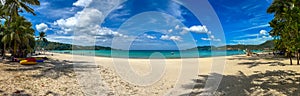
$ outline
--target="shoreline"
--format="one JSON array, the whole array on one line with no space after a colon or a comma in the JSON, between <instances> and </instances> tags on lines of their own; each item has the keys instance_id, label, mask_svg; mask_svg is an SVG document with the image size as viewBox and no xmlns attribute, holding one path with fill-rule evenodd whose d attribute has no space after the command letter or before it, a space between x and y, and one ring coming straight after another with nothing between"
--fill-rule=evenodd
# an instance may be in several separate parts
<instances>
[{"instance_id":1,"label":"shoreline","mask_svg":"<svg viewBox=\"0 0 300 96\"><path fill-rule=\"evenodd\" d=\"M55 52L47 51L48 54L54 53L55 54L63 54L70 55L83 56L98 57L109 58L113 58L128 59L193 59L202 58L206 58L221 57L232 56L247 55L243 53L243 54L226 55L219 55L211 56L197 57L178 57L180 58L176 57L172 58L173 57L169 58L171 57L167 58L146 58L140 57L142 58L134 57L119 57L105 56L95 55L94 53L94 56L90 55L84 55L69 53L65 53ZM256 53L259 54L264 52L258 52L260 53Z\"/></svg>"}]
</instances>

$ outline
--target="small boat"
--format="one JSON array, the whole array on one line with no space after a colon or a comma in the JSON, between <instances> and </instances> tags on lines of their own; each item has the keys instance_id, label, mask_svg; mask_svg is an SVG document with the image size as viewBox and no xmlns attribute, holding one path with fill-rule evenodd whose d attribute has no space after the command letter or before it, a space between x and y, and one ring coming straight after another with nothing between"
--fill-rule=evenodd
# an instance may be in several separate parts
<instances>
[{"instance_id":1,"label":"small boat","mask_svg":"<svg viewBox=\"0 0 300 96\"><path fill-rule=\"evenodd\" d=\"M21 60L20 63L22 65L35 65L39 62L43 62L44 60L41 58L36 58L30 57L32 58L26 58L25 60Z\"/></svg>"},{"instance_id":2,"label":"small boat","mask_svg":"<svg viewBox=\"0 0 300 96\"><path fill-rule=\"evenodd\" d=\"M36 62L25 60L23 60L19 62L21 63L19 64L24 65L34 65L38 63Z\"/></svg>"}]
</instances>

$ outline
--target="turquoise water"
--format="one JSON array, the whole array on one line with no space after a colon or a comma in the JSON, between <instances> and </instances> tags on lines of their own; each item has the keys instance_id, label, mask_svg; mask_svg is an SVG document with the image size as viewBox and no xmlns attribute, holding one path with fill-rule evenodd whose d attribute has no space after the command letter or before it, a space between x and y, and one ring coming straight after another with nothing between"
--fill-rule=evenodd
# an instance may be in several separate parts
<instances>
[{"instance_id":1,"label":"turquoise water","mask_svg":"<svg viewBox=\"0 0 300 96\"><path fill-rule=\"evenodd\" d=\"M61 51L56 50L51 52L62 53L70 54L85 55L100 56L104 57L108 57L127 58L193 58L219 56L223 56L238 55L243 54L245 53L241 50L228 50L224 51L218 50L213 51L209 50L188 50L184 51L164 50L132 50L128 51L118 50L59 50ZM257 50L253 52L259 52L261 51Z\"/></svg>"}]
</instances>

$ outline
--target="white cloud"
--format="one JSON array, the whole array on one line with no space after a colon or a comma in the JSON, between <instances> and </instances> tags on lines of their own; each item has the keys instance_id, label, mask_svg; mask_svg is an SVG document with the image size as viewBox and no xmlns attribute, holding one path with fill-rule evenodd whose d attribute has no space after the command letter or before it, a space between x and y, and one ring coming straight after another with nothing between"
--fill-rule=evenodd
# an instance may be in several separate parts
<instances>
[{"instance_id":1,"label":"white cloud","mask_svg":"<svg viewBox=\"0 0 300 96\"><path fill-rule=\"evenodd\" d=\"M209 37L212 39L216 38L212 35Z\"/></svg>"},{"instance_id":2,"label":"white cloud","mask_svg":"<svg viewBox=\"0 0 300 96\"><path fill-rule=\"evenodd\" d=\"M169 40L169 36L167 35L162 35L160 39L165 40Z\"/></svg>"},{"instance_id":3,"label":"white cloud","mask_svg":"<svg viewBox=\"0 0 300 96\"><path fill-rule=\"evenodd\" d=\"M261 44L268 40L269 40L273 39L270 37L264 36L260 38L254 38L246 39L236 40L232 40L232 42L240 44L253 45Z\"/></svg>"},{"instance_id":4,"label":"white cloud","mask_svg":"<svg viewBox=\"0 0 300 96\"><path fill-rule=\"evenodd\" d=\"M211 38L201 38L201 40L207 41L211 41Z\"/></svg>"},{"instance_id":5,"label":"white cloud","mask_svg":"<svg viewBox=\"0 0 300 96\"><path fill-rule=\"evenodd\" d=\"M40 32L45 32L49 29L48 25L44 24L46 23L42 23L37 25L36 24L36 29Z\"/></svg>"},{"instance_id":6,"label":"white cloud","mask_svg":"<svg viewBox=\"0 0 300 96\"><path fill-rule=\"evenodd\" d=\"M147 38L151 39L155 39L157 37L151 36L147 36Z\"/></svg>"},{"instance_id":7,"label":"white cloud","mask_svg":"<svg viewBox=\"0 0 300 96\"><path fill-rule=\"evenodd\" d=\"M72 44L73 38L75 37L71 36L65 36L52 34L51 35L47 35L47 37L46 37L48 41L57 42L65 43L70 44Z\"/></svg>"},{"instance_id":8,"label":"white cloud","mask_svg":"<svg viewBox=\"0 0 300 96\"><path fill-rule=\"evenodd\" d=\"M102 28L100 33L98 34L92 35L88 35L84 33L83 34L71 35L65 35L59 34L61 35L56 34L48 35L47 38L50 41L54 42L58 42L72 44L80 45L91 46L96 44L97 45L105 46L109 46L113 38L113 37L118 36L123 36L125 38L124 40L128 37L124 35L114 31L109 30L111 29L106 28Z\"/></svg>"},{"instance_id":9,"label":"white cloud","mask_svg":"<svg viewBox=\"0 0 300 96\"><path fill-rule=\"evenodd\" d=\"M175 27L176 30L180 29L180 27L181 26L177 25Z\"/></svg>"},{"instance_id":10,"label":"white cloud","mask_svg":"<svg viewBox=\"0 0 300 96\"><path fill-rule=\"evenodd\" d=\"M94 33L94 34L98 36L114 37L127 37L127 36L122 34L118 32L112 31L112 30L108 28L103 27L101 28L100 28L96 30L98 32Z\"/></svg>"},{"instance_id":11,"label":"white cloud","mask_svg":"<svg viewBox=\"0 0 300 96\"><path fill-rule=\"evenodd\" d=\"M82 11L76 13L75 16L65 19L60 19L56 21L53 23L54 25L59 27L61 29L55 33L60 34L71 34L75 32L82 34L94 35L98 35L110 37L114 36L125 37L126 37L125 35L121 34L118 32L112 31L112 30L108 28L104 28L99 25L102 21L103 19L103 15L99 10L91 8L86 8Z\"/></svg>"},{"instance_id":12,"label":"white cloud","mask_svg":"<svg viewBox=\"0 0 300 96\"><path fill-rule=\"evenodd\" d=\"M63 32L64 34L68 34L74 32L85 32L94 33L96 29L102 28L99 25L100 22L102 21L103 17L102 13L99 10L91 8L86 8L82 11L76 13L74 17L72 17L65 19L61 19L54 22L54 25L59 26Z\"/></svg>"},{"instance_id":13,"label":"white cloud","mask_svg":"<svg viewBox=\"0 0 300 96\"><path fill-rule=\"evenodd\" d=\"M97 9L103 13L105 15L109 14L111 11L118 8L118 4L119 5L125 1L127 0L92 0L92 2L86 7L90 8L94 8ZM81 0L84 1L86 0Z\"/></svg>"},{"instance_id":14,"label":"white cloud","mask_svg":"<svg viewBox=\"0 0 300 96\"><path fill-rule=\"evenodd\" d=\"M47 40L54 42L58 42L62 43L73 44L78 45L91 46L95 44L96 40L94 36L83 35L73 36L75 35L69 36L61 35L51 34L53 35L49 35L45 38L47 38ZM102 40L106 40L104 39L99 39Z\"/></svg>"},{"instance_id":15,"label":"white cloud","mask_svg":"<svg viewBox=\"0 0 300 96\"><path fill-rule=\"evenodd\" d=\"M145 37L149 39L156 39L156 37L154 36L149 35L145 34L144 35Z\"/></svg>"},{"instance_id":16,"label":"white cloud","mask_svg":"<svg viewBox=\"0 0 300 96\"><path fill-rule=\"evenodd\" d=\"M247 35L236 37L238 38L242 38L238 40L231 40L234 42L240 44L246 44L255 45L263 43L268 40L271 40L272 39L272 35L271 37L266 30L260 30L259 33L255 34L245 34Z\"/></svg>"},{"instance_id":17,"label":"white cloud","mask_svg":"<svg viewBox=\"0 0 300 96\"><path fill-rule=\"evenodd\" d=\"M49 0L47 1L44 0L43 2L40 2L40 6L32 6L34 10L43 16L46 16L46 18L56 19L63 18L67 18L77 13L75 12L80 8L74 7L69 7L57 8L53 6L56 6L52 4L54 3L50 3Z\"/></svg>"},{"instance_id":18,"label":"white cloud","mask_svg":"<svg viewBox=\"0 0 300 96\"><path fill-rule=\"evenodd\" d=\"M85 7L89 6L92 1L93 0L79 0L74 3L73 4L74 6Z\"/></svg>"},{"instance_id":19,"label":"white cloud","mask_svg":"<svg viewBox=\"0 0 300 96\"><path fill-rule=\"evenodd\" d=\"M254 29L261 28L269 27L271 25L267 24L265 24L261 25L255 26L248 28L235 31L232 32L241 32L250 30Z\"/></svg>"},{"instance_id":20,"label":"white cloud","mask_svg":"<svg viewBox=\"0 0 300 96\"><path fill-rule=\"evenodd\" d=\"M183 39L179 36L172 36L171 35L170 40L178 41L181 41Z\"/></svg>"},{"instance_id":21,"label":"white cloud","mask_svg":"<svg viewBox=\"0 0 300 96\"><path fill-rule=\"evenodd\" d=\"M201 38L201 40L208 41L221 41L221 39L214 38L216 37L214 35L210 35L209 38Z\"/></svg>"},{"instance_id":22,"label":"white cloud","mask_svg":"<svg viewBox=\"0 0 300 96\"><path fill-rule=\"evenodd\" d=\"M260 35L258 34L246 34L246 35L235 37L238 38L244 38L257 37Z\"/></svg>"},{"instance_id":23,"label":"white cloud","mask_svg":"<svg viewBox=\"0 0 300 96\"><path fill-rule=\"evenodd\" d=\"M87 44L92 44L97 38L97 41L106 42L110 40L114 37L123 37L125 38L129 36L125 35L124 35L118 32L117 32L105 27L101 27L100 25L104 17L103 16L102 12L99 11L99 10L92 8L85 8L81 11L76 13L73 17L68 17L70 18L56 20L53 24L53 25L58 27L56 34L63 35L73 35L75 39L80 37L83 40L81 41L86 41ZM57 38L53 38L53 40L63 40L58 38ZM85 37L92 40L86 40L82 38ZM84 42L75 42L81 44L83 43L84 45Z\"/></svg>"},{"instance_id":24,"label":"white cloud","mask_svg":"<svg viewBox=\"0 0 300 96\"><path fill-rule=\"evenodd\" d=\"M170 2L169 6L168 4L168 9L167 9L171 14L171 15L176 17L177 18L181 21L185 21L184 17L182 16L182 12L181 5L179 5L179 4L174 2Z\"/></svg>"},{"instance_id":25,"label":"white cloud","mask_svg":"<svg viewBox=\"0 0 300 96\"><path fill-rule=\"evenodd\" d=\"M222 40L220 39L214 39L214 41L218 41L218 42Z\"/></svg>"},{"instance_id":26,"label":"white cloud","mask_svg":"<svg viewBox=\"0 0 300 96\"><path fill-rule=\"evenodd\" d=\"M160 39L163 40L170 40L177 41L181 41L183 39L179 36L174 36L162 35Z\"/></svg>"},{"instance_id":27,"label":"white cloud","mask_svg":"<svg viewBox=\"0 0 300 96\"><path fill-rule=\"evenodd\" d=\"M183 31L186 31L184 33L187 31L198 33L208 33L208 30L206 26L204 24L203 26L199 25L194 25L196 26L192 26L189 28L185 27L184 26Z\"/></svg>"},{"instance_id":28,"label":"white cloud","mask_svg":"<svg viewBox=\"0 0 300 96\"><path fill-rule=\"evenodd\" d=\"M207 27L204 25L203 26L199 25L193 25L195 26L191 26L190 28L185 27L181 28L184 30L179 34L183 34L182 35L187 33L188 32L202 33L206 33L208 36L208 38L200 38L201 40L208 41L221 41L221 40L217 38L213 35L211 31L209 31Z\"/></svg>"},{"instance_id":29,"label":"white cloud","mask_svg":"<svg viewBox=\"0 0 300 96\"><path fill-rule=\"evenodd\" d=\"M267 35L267 31L265 30L261 30L260 33L260 35Z\"/></svg>"},{"instance_id":30,"label":"white cloud","mask_svg":"<svg viewBox=\"0 0 300 96\"><path fill-rule=\"evenodd\" d=\"M268 37L269 35L267 31L265 30L261 30L259 33L255 34L248 34L236 37L237 38L254 38L252 37L258 38L262 36L263 37Z\"/></svg>"},{"instance_id":31,"label":"white cloud","mask_svg":"<svg viewBox=\"0 0 300 96\"><path fill-rule=\"evenodd\" d=\"M167 31L170 33L173 32L173 29L171 29Z\"/></svg>"}]
</instances>

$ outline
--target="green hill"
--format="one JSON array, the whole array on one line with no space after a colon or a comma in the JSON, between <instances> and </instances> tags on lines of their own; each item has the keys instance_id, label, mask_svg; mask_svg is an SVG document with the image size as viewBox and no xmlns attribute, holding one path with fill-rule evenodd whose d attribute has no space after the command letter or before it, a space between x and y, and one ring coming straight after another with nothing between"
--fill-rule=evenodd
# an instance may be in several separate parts
<instances>
[{"instance_id":1,"label":"green hill","mask_svg":"<svg viewBox=\"0 0 300 96\"><path fill-rule=\"evenodd\" d=\"M111 50L111 48L110 47L96 46L84 46L74 45L72 46L71 44L67 44L56 42L52 42L48 41L50 42L45 42L41 43L37 42L36 47L43 48L46 50L73 50L71 49L76 50L94 50L92 49L99 50Z\"/></svg>"},{"instance_id":2,"label":"green hill","mask_svg":"<svg viewBox=\"0 0 300 96\"><path fill-rule=\"evenodd\" d=\"M211 49L218 50L242 50L246 49L253 50L260 50L269 49L273 49L274 47L274 42L272 40L268 40L270 41L267 41L261 44L257 45L229 45L217 47L213 46L199 46L195 48L187 49L190 50L196 50L194 49L203 50L213 50Z\"/></svg>"}]
</instances>

